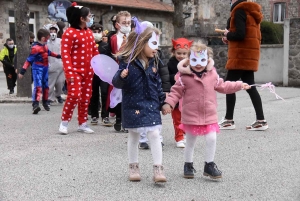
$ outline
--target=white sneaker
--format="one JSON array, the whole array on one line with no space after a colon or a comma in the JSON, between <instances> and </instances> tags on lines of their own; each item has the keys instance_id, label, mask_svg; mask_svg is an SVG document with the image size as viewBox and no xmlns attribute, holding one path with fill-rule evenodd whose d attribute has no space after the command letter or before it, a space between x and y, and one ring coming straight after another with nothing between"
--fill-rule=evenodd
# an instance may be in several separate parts
<instances>
[{"instance_id":1,"label":"white sneaker","mask_svg":"<svg viewBox=\"0 0 300 201\"><path fill-rule=\"evenodd\" d=\"M183 140L176 142L177 149L178 148L185 148L184 140Z\"/></svg>"},{"instance_id":2,"label":"white sneaker","mask_svg":"<svg viewBox=\"0 0 300 201\"><path fill-rule=\"evenodd\" d=\"M89 126L85 123L84 123L79 126L77 131L80 132L88 133L89 134L94 133L94 131L88 127Z\"/></svg>"},{"instance_id":3,"label":"white sneaker","mask_svg":"<svg viewBox=\"0 0 300 201\"><path fill-rule=\"evenodd\" d=\"M223 117L221 121L219 123L218 121L219 129L224 130L232 130L236 128L236 127L233 120L228 120Z\"/></svg>"},{"instance_id":4,"label":"white sneaker","mask_svg":"<svg viewBox=\"0 0 300 201\"><path fill-rule=\"evenodd\" d=\"M60 123L59 131L60 133L65 135L68 134L68 127L63 125L63 122Z\"/></svg>"}]
</instances>

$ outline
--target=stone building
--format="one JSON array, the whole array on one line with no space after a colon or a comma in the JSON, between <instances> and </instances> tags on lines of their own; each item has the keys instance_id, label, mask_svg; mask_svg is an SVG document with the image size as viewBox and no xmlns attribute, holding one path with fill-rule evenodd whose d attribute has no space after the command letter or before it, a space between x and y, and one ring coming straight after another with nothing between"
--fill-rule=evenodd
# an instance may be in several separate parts
<instances>
[{"instance_id":1,"label":"stone building","mask_svg":"<svg viewBox=\"0 0 300 201\"><path fill-rule=\"evenodd\" d=\"M160 41L161 45L168 45L170 42L173 35L173 27L172 22L173 6L170 0L163 2L159 0L144 0L137 4L137 0L113 0L115 1L107 0L80 0L76 1L80 5L86 6L90 8L95 17L96 22L102 21L104 29L112 30L112 24L110 19L113 15L122 10L126 10L130 12L132 16L136 16L140 19L150 21L158 28L162 30L163 34L161 36ZM10 0L1 0L0 13L0 48L1 50L7 38L15 38L14 30L15 32L14 21L14 3ZM29 30L35 33L45 24L49 23L48 16L48 6L53 0L27 0L30 12Z\"/></svg>"},{"instance_id":2,"label":"stone building","mask_svg":"<svg viewBox=\"0 0 300 201\"><path fill-rule=\"evenodd\" d=\"M230 14L230 0L193 0L191 4L186 6L193 12L192 17L186 20L186 37L199 37L207 39L214 39L219 38L220 35L214 32L214 29L217 28L224 29L226 26L227 20ZM256 0L262 7L262 11L264 16L264 20L283 24L284 19L289 18L295 18L300 17L300 0Z\"/></svg>"}]
</instances>

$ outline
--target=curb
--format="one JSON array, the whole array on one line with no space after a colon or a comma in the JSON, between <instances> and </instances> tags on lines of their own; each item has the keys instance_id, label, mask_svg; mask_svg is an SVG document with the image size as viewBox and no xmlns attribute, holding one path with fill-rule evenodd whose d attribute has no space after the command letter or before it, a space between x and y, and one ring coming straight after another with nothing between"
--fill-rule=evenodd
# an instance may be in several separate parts
<instances>
[{"instance_id":1,"label":"curb","mask_svg":"<svg viewBox=\"0 0 300 201\"><path fill-rule=\"evenodd\" d=\"M5 99L1 100L0 98L0 104L3 103L32 103L32 100L22 99Z\"/></svg>"}]
</instances>

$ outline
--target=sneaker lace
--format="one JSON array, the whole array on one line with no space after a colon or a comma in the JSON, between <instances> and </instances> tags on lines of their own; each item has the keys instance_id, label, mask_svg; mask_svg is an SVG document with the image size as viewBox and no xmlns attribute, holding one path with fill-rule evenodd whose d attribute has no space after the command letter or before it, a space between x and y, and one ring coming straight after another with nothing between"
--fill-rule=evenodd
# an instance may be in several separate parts
<instances>
[{"instance_id":1,"label":"sneaker lace","mask_svg":"<svg viewBox=\"0 0 300 201\"><path fill-rule=\"evenodd\" d=\"M214 169L218 172L221 173L223 172L219 170L216 164L213 164Z\"/></svg>"},{"instance_id":2,"label":"sneaker lace","mask_svg":"<svg viewBox=\"0 0 300 201\"><path fill-rule=\"evenodd\" d=\"M196 171L193 166L192 164L187 166L189 167L188 168L189 170L194 172L195 174L196 172Z\"/></svg>"}]
</instances>

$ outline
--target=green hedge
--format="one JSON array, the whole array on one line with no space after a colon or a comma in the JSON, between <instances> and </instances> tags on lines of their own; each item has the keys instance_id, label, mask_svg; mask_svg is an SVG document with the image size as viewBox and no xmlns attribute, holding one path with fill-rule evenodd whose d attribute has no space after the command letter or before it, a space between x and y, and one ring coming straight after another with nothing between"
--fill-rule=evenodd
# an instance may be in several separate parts
<instances>
[{"instance_id":1,"label":"green hedge","mask_svg":"<svg viewBox=\"0 0 300 201\"><path fill-rule=\"evenodd\" d=\"M261 29L262 39L261 44L283 44L283 34L284 36L283 25L281 24L275 24L271 22L263 21L261 24Z\"/></svg>"}]
</instances>

